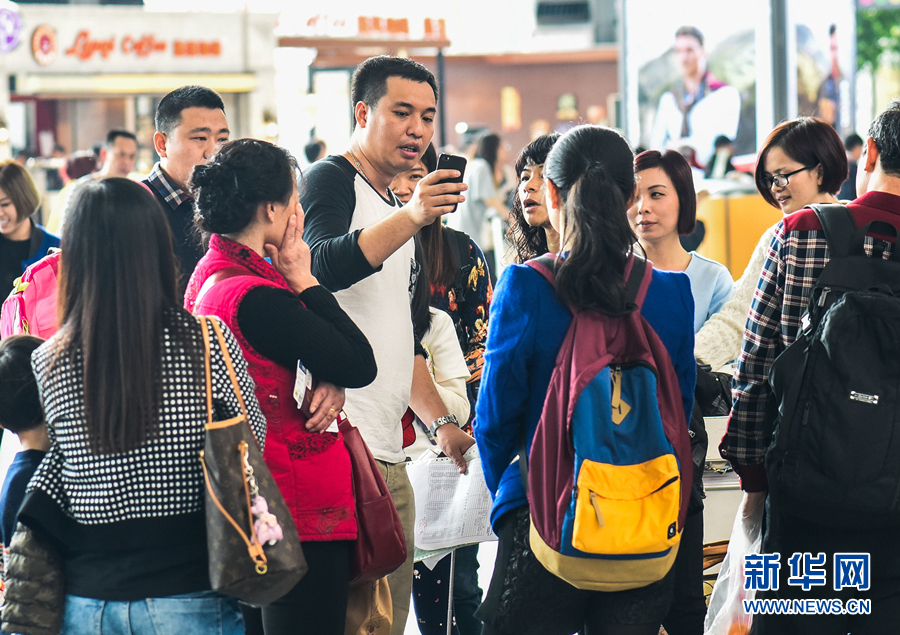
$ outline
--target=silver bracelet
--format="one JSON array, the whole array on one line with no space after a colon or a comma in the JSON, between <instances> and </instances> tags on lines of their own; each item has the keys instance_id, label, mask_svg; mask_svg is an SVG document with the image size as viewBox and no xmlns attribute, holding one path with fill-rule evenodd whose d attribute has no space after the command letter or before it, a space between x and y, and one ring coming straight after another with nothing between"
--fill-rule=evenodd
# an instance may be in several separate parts
<instances>
[{"instance_id":1,"label":"silver bracelet","mask_svg":"<svg viewBox=\"0 0 900 635\"><path fill-rule=\"evenodd\" d=\"M438 428L446 424L453 424L459 426L458 420L454 414L449 414L440 417L434 420L429 427L429 432L432 438L436 440L437 436L436 434Z\"/></svg>"}]
</instances>

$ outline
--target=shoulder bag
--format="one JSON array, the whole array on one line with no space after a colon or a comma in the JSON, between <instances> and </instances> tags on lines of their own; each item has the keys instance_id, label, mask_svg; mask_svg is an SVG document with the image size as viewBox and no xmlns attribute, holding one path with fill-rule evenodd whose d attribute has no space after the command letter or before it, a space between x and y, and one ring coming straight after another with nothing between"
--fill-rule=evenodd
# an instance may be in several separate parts
<instances>
[{"instance_id":1,"label":"shoulder bag","mask_svg":"<svg viewBox=\"0 0 900 635\"><path fill-rule=\"evenodd\" d=\"M264 460L253 432L249 425L246 407L230 356L218 322L201 317L200 323L203 330L208 418L206 426L205 448L200 454L206 485L206 516L210 581L213 590L255 605L266 605L283 596L295 586L308 570L296 528L287 505ZM213 422L209 323L215 331L242 414L229 420Z\"/></svg>"},{"instance_id":2,"label":"shoulder bag","mask_svg":"<svg viewBox=\"0 0 900 635\"><path fill-rule=\"evenodd\" d=\"M395 571L406 561L407 551L404 531L397 511L385 481L373 456L358 430L342 415L339 428L350 457L358 528L358 537L351 552L350 577L352 585L375 581Z\"/></svg>"}]
</instances>

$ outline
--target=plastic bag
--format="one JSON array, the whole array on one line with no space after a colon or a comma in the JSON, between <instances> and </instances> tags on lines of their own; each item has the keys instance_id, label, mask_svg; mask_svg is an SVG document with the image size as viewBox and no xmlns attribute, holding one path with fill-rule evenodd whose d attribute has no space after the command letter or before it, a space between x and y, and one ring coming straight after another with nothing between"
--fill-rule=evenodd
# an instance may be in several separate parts
<instances>
[{"instance_id":1,"label":"plastic bag","mask_svg":"<svg viewBox=\"0 0 900 635\"><path fill-rule=\"evenodd\" d=\"M761 546L761 530L765 498L749 499L745 498L738 510L725 559L722 563L710 600L704 626L704 635L747 635L750 631L752 616L745 613L743 609L743 600L755 598L756 591L752 589L744 589L744 556L751 553L759 553ZM751 510L749 504L756 505Z\"/></svg>"}]
</instances>

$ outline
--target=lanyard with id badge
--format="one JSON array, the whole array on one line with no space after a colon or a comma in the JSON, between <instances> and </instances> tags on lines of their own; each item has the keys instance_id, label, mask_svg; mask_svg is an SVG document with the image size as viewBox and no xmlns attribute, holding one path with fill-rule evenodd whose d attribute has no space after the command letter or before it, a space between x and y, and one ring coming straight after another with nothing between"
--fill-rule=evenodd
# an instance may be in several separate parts
<instances>
[{"instance_id":1,"label":"lanyard with id badge","mask_svg":"<svg viewBox=\"0 0 900 635\"><path fill-rule=\"evenodd\" d=\"M299 359L298 362L293 395L298 407L305 416L311 417L310 407L314 391L314 381L311 373ZM335 418L329 426L323 431L337 433L338 429L337 418Z\"/></svg>"}]
</instances>

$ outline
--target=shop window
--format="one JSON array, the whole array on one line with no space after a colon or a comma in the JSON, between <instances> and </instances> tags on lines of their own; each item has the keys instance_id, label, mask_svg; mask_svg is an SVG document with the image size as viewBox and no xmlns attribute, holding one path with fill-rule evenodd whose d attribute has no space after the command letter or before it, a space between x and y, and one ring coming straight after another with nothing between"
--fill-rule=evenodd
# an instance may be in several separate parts
<instances>
[{"instance_id":1,"label":"shop window","mask_svg":"<svg viewBox=\"0 0 900 635\"><path fill-rule=\"evenodd\" d=\"M588 0L574 1L564 1L542 0L537 3L537 24L542 25L582 24L588 22L592 19Z\"/></svg>"}]
</instances>

